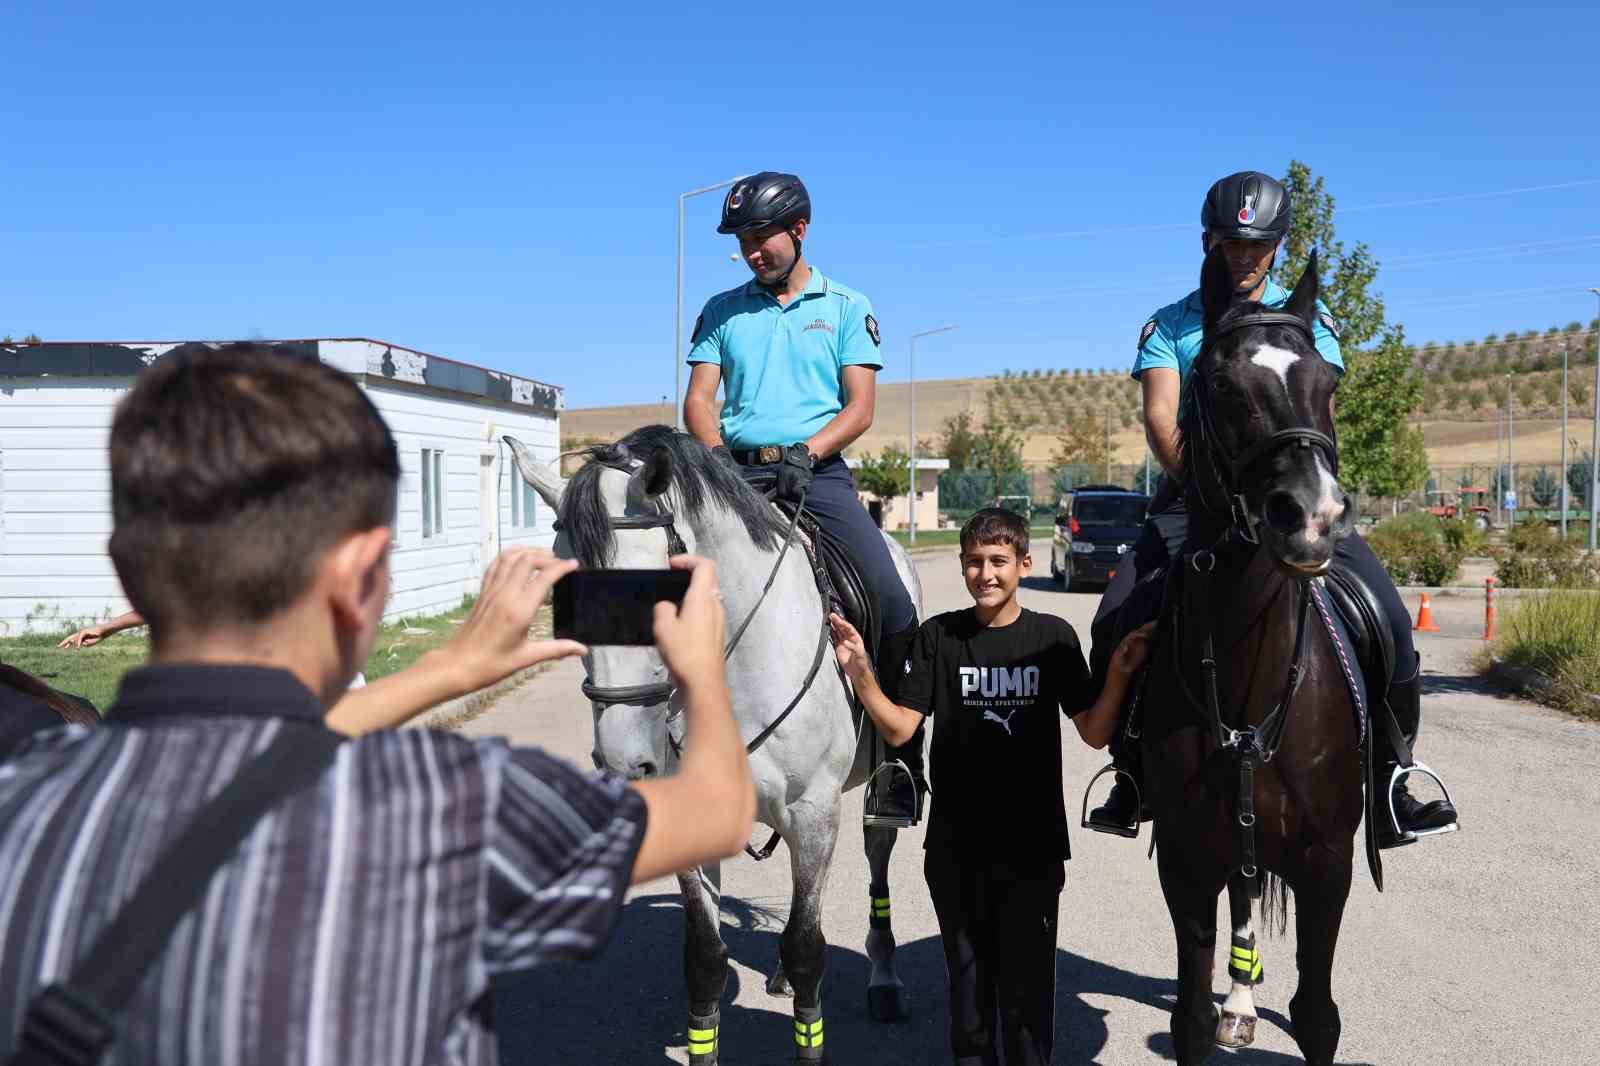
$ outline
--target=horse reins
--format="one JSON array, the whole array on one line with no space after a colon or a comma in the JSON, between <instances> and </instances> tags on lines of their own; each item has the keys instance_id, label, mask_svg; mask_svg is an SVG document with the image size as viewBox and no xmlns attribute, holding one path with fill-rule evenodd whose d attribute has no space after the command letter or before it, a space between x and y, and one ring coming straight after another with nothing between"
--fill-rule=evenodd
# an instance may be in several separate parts
<instances>
[{"instance_id":1,"label":"horse reins","mask_svg":"<svg viewBox=\"0 0 1600 1066\"><path fill-rule=\"evenodd\" d=\"M1274 431L1233 457L1215 431L1204 374L1197 365L1222 337L1247 327L1273 325L1291 326L1314 343L1311 329L1299 316L1283 312L1255 312L1224 323L1206 334L1193 378L1192 391L1201 436L1200 447L1215 486L1227 503L1225 508L1215 507L1203 489L1196 493L1200 501L1212 514L1226 514L1229 525L1214 544L1187 555L1184 579L1183 627L1194 631L1186 642L1181 631L1175 634L1178 682L1189 702L1207 716L1218 749L1235 754L1239 761L1238 814L1242 860L1239 869L1248 880L1251 897L1259 896L1255 842L1254 775L1257 766L1270 763L1280 747L1287 728L1290 707L1305 675L1306 634L1310 626L1312 599L1305 580L1296 580L1297 609L1294 648L1283 692L1273 709L1256 724L1238 730L1224 723L1220 703L1215 635L1206 618L1217 554L1234 537L1257 548L1261 542L1238 482L1257 461L1289 447L1316 448L1327 460L1333 473L1338 472L1338 453L1335 438L1307 426ZM1184 647L1198 645L1203 701L1195 697L1182 667Z\"/></svg>"}]
</instances>

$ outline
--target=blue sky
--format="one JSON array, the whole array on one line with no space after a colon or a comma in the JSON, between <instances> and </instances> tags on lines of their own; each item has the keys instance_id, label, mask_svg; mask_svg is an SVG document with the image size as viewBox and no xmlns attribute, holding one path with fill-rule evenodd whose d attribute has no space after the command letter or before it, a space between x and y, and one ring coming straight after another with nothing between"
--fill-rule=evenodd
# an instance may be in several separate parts
<instances>
[{"instance_id":1,"label":"blue sky","mask_svg":"<svg viewBox=\"0 0 1600 1066\"><path fill-rule=\"evenodd\" d=\"M1339 200L1339 236L1373 246L1390 312L1414 340L1455 340L1594 317L1589 285L1600 285L1600 8L1534 3L1479 15L1458 4L1201 5L951 4L813 6L271 4L232 14L222 4L61 4L0 12L8 75L0 106L0 331L57 339L372 336L565 385L569 406L655 401L672 388L675 205L678 192L760 168L795 170L809 183L816 211L807 253L818 268L871 297L885 336L885 381L904 380L908 333L953 321L961 330L918 343L919 378L1041 367L1125 367L1147 314L1191 289L1198 270L1198 204L1212 179L1241 168L1280 173L1291 157L1307 161ZM749 277L716 227L715 195L689 202L685 323L709 295Z\"/></svg>"}]
</instances>

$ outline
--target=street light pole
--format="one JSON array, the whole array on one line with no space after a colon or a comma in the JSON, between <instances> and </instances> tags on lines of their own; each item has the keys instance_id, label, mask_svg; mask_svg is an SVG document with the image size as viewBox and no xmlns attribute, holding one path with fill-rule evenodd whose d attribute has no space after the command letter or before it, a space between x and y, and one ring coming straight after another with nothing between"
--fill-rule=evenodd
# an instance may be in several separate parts
<instances>
[{"instance_id":1,"label":"street light pole","mask_svg":"<svg viewBox=\"0 0 1600 1066\"><path fill-rule=\"evenodd\" d=\"M1507 378L1507 433L1506 464L1509 475L1509 490L1515 498L1517 484L1516 471L1513 453L1514 437L1514 402L1513 379L1508 373ZM1515 522L1515 509L1512 509L1511 520Z\"/></svg>"},{"instance_id":2,"label":"street light pole","mask_svg":"<svg viewBox=\"0 0 1600 1066\"><path fill-rule=\"evenodd\" d=\"M684 360L683 347L683 301L685 210L686 201L690 198L725 188L739 181L744 175L679 194L677 210L677 246L676 269L674 394L676 414L675 428L681 432L684 428L683 407L682 368Z\"/></svg>"},{"instance_id":3,"label":"street light pole","mask_svg":"<svg viewBox=\"0 0 1600 1066\"><path fill-rule=\"evenodd\" d=\"M1600 502L1597 498L1596 488L1600 486L1600 327L1594 331L1596 346L1596 361L1595 412L1590 464L1589 509L1589 527L1588 548L1591 553L1596 550L1597 519L1600 515ZM1600 299L1600 288L1592 288L1588 290Z\"/></svg>"},{"instance_id":4,"label":"street light pole","mask_svg":"<svg viewBox=\"0 0 1600 1066\"><path fill-rule=\"evenodd\" d=\"M918 338L958 329L954 323L913 333L909 337L909 438L908 461L908 539L911 546L916 544L916 471L917 449L916 439L915 344Z\"/></svg>"},{"instance_id":5,"label":"street light pole","mask_svg":"<svg viewBox=\"0 0 1600 1066\"><path fill-rule=\"evenodd\" d=\"M1569 341L1564 335L1563 341L1562 414L1560 476L1560 504L1561 508L1560 527L1561 540L1565 543L1567 536L1567 512L1569 503L1567 471L1568 465L1568 442L1567 438L1568 416L1568 359Z\"/></svg>"}]
</instances>

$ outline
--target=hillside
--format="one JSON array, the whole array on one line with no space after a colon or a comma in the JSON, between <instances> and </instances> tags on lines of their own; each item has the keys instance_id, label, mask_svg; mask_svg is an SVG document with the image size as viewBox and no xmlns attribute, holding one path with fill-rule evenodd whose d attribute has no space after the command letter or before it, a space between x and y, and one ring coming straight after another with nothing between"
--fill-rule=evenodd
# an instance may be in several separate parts
<instances>
[{"instance_id":1,"label":"hillside","mask_svg":"<svg viewBox=\"0 0 1600 1066\"><path fill-rule=\"evenodd\" d=\"M1424 379L1424 399L1416 414L1435 465L1493 465L1508 383L1513 393L1516 424L1515 456L1519 464L1557 462L1560 456L1561 358L1564 343L1569 350L1569 433L1584 450L1589 444L1588 422L1594 418L1595 330L1574 322L1563 328L1495 335L1479 340L1422 345L1412 349L1414 372ZM918 439L937 439L945 420L965 411L980 419L991 407L1027 435L1023 458L1031 465L1048 464L1063 426L1071 419L1090 419L1109 430L1115 462L1141 463L1146 450L1138 422L1139 388L1124 372L1077 370L1010 371L984 377L917 382ZM644 423L672 420L672 408L657 404L570 409L563 413L563 436L613 439ZM851 451L877 451L890 442L905 443L909 433L909 387L905 382L879 383L876 424Z\"/></svg>"}]
</instances>

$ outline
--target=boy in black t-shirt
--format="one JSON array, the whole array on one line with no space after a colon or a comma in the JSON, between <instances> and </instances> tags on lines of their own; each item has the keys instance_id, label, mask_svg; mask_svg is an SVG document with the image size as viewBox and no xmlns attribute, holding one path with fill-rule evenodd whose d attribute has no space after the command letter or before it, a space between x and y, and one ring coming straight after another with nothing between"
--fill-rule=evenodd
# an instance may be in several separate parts
<instances>
[{"instance_id":1,"label":"boy in black t-shirt","mask_svg":"<svg viewBox=\"0 0 1600 1066\"><path fill-rule=\"evenodd\" d=\"M1056 927L1068 845L1062 782L1060 712L1070 717L1084 741L1099 749L1111 740L1130 677L1145 660L1150 625L1129 635L1115 651L1106 687L1096 697L1076 633L1064 619L1023 609L1016 599L1017 585L1031 570L1027 526L1015 513L992 507L975 513L961 532L961 563L974 607L937 616L923 623L912 645L896 704L882 694L859 634L837 614L830 617L838 658L887 744L904 744L926 714L935 717L931 756L933 799L926 839L925 871L939 923L950 977L951 1041L957 1066L997 1064L997 1038L1010 1066L1050 1062L1053 1041Z\"/></svg>"}]
</instances>

